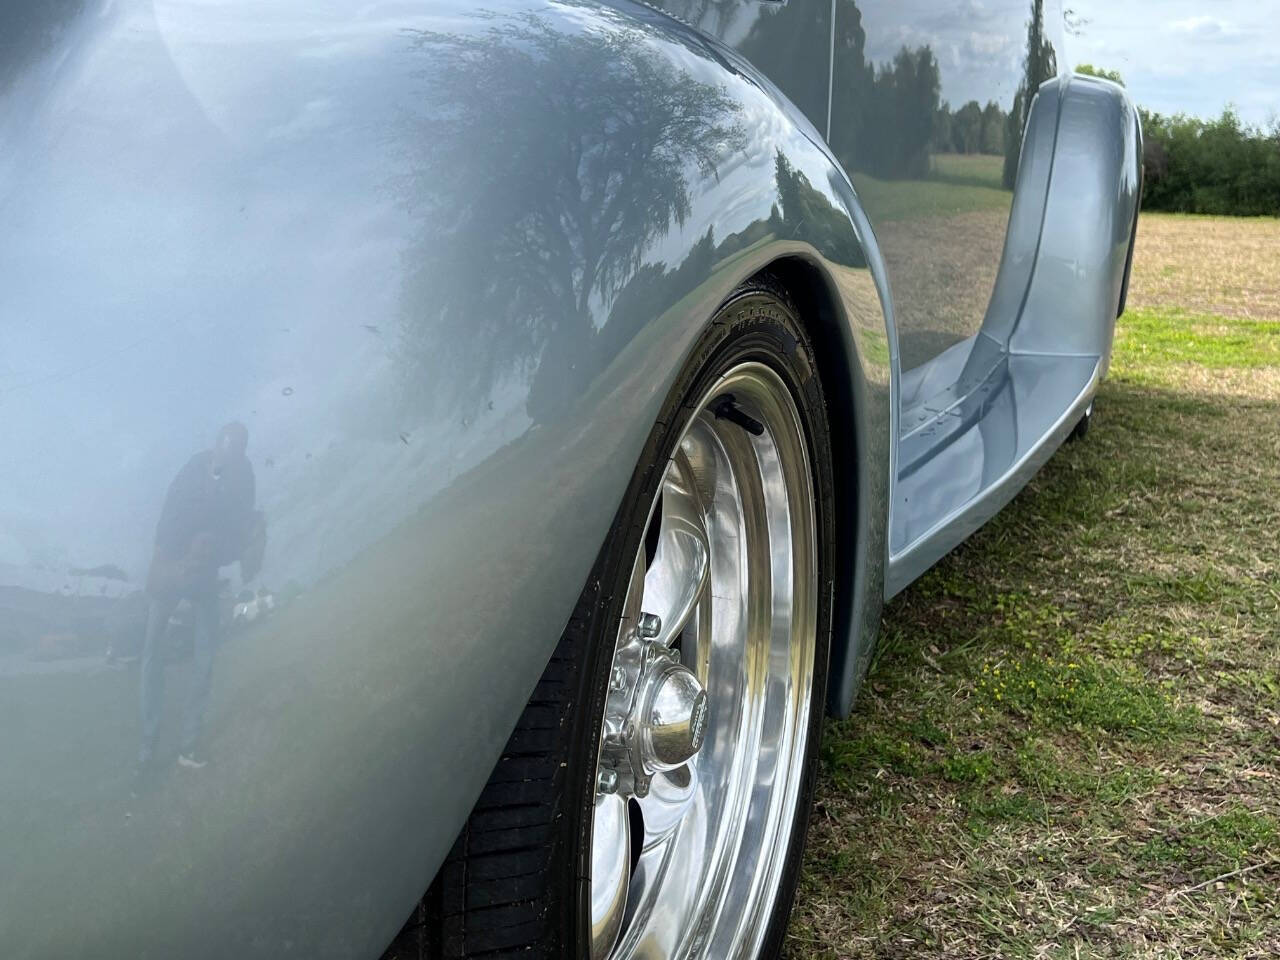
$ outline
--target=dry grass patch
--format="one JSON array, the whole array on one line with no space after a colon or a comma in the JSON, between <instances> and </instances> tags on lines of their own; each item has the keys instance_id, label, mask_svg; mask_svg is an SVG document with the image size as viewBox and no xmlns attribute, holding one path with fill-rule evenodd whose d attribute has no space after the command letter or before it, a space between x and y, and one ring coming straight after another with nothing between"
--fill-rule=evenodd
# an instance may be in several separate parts
<instances>
[{"instance_id":1,"label":"dry grass patch","mask_svg":"<svg viewBox=\"0 0 1280 960\"><path fill-rule=\"evenodd\" d=\"M975 334L992 292L1005 237L1008 209L999 208L967 212L943 217L906 219L880 224L876 235L890 276L898 279L894 286L894 307L901 343L903 369L909 369L929 359L945 347Z\"/></svg>"},{"instance_id":2,"label":"dry grass patch","mask_svg":"<svg viewBox=\"0 0 1280 960\"><path fill-rule=\"evenodd\" d=\"M1175 307L1194 312L1280 321L1280 284L1277 280L1277 259L1280 255L1280 218L1234 218L1148 213L1140 218L1135 258L1136 268L1131 283L1130 303L1138 306Z\"/></svg>"}]
</instances>

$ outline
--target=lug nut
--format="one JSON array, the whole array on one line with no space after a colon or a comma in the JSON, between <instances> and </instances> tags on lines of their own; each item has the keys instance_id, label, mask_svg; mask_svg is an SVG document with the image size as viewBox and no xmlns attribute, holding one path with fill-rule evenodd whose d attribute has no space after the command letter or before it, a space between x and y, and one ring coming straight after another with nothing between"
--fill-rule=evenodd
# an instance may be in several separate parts
<instances>
[{"instance_id":1,"label":"lug nut","mask_svg":"<svg viewBox=\"0 0 1280 960\"><path fill-rule=\"evenodd\" d=\"M653 639L657 637L661 631L662 627L662 623L661 619L658 615L650 613L641 613L639 619L638 626L639 636L644 639Z\"/></svg>"},{"instance_id":2,"label":"lug nut","mask_svg":"<svg viewBox=\"0 0 1280 960\"><path fill-rule=\"evenodd\" d=\"M603 768L598 771L597 782L597 789L599 794L611 795L617 793L619 782L619 777L617 771L611 768Z\"/></svg>"}]
</instances>

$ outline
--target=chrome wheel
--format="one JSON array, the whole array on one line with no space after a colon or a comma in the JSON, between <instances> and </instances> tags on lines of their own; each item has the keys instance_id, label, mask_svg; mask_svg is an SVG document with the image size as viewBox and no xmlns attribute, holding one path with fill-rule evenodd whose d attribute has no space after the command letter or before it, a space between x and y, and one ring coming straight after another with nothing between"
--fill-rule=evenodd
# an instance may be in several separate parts
<instances>
[{"instance_id":1,"label":"chrome wheel","mask_svg":"<svg viewBox=\"0 0 1280 960\"><path fill-rule=\"evenodd\" d=\"M701 397L667 467L650 514L647 536L634 561L612 661L599 750L591 838L591 958L752 957L758 954L782 879L805 770L812 701L818 614L817 540L813 478L800 416L785 382L769 367L752 361L730 369Z\"/></svg>"}]
</instances>

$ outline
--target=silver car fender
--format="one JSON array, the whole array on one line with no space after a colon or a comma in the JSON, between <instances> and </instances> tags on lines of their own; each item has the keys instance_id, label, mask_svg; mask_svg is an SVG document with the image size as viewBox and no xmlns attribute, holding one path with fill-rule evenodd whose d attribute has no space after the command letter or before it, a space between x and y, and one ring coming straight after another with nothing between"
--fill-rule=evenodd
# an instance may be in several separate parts
<instances>
[{"instance_id":1,"label":"silver car fender","mask_svg":"<svg viewBox=\"0 0 1280 960\"><path fill-rule=\"evenodd\" d=\"M665 395L714 308L744 279L767 267L794 283L824 357L854 548L843 558L843 637L871 638L882 592L893 353L873 241L846 181L806 122L740 58L642 5L519 2L480 12L473 4L365 8L299 3L33 5L18 22L1 76L0 357L5 484L0 489L0 599L6 617L0 691L0 938L7 956L375 956L403 921L444 857L528 698L582 589ZM150 790L129 790L138 743L138 667L102 664L107 635L137 639L157 519L171 478L231 420L245 424L267 540L259 578L277 597L270 615L222 634L201 738L211 762L199 772L170 767ZM176 752L187 667L171 665L159 750ZM834 654L847 693L867 651L846 642Z\"/></svg>"}]
</instances>

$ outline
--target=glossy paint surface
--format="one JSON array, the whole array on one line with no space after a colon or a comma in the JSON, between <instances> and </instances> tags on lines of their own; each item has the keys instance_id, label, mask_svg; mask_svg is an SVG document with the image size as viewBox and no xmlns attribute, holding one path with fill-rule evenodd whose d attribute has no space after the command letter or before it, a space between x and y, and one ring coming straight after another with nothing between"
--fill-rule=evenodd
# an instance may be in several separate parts
<instances>
[{"instance_id":1,"label":"glossy paint surface","mask_svg":"<svg viewBox=\"0 0 1280 960\"><path fill-rule=\"evenodd\" d=\"M490 770L584 584L661 402L706 319L738 283L770 264L803 285L825 359L833 439L844 455L843 632L833 647L831 707L847 711L870 654L881 603L992 515L1060 444L1104 373L1140 179L1137 116L1120 90L1094 81L1031 83L1026 52L1061 42L1054 3L858 0L747 0L665 0L676 21L644 5L525 1L506 4L62 0L0 11L0 18L0 397L0 940L6 957L376 956L422 893ZM201 465L229 422L246 426L263 562L218 563L219 616L207 707L188 693L201 643L184 608L166 628L156 776L132 790L141 737L139 652L157 579L156 530L183 465ZM953 118L972 101L1005 113L1001 184L966 182L955 144L923 123L946 100ZM202 720L203 769L175 766L185 715ZM207 563L192 538L184 568Z\"/></svg>"},{"instance_id":2,"label":"glossy paint surface","mask_svg":"<svg viewBox=\"0 0 1280 960\"><path fill-rule=\"evenodd\" d=\"M864 244L884 302L894 380L889 476L866 476L864 465L880 461L858 449L860 489L877 491L859 502L859 528L875 540L883 518L862 512L890 489L887 596L903 588L1006 503L1062 440L1059 421L1084 409L1106 364L1124 248L1136 200L1135 113L1117 89L1093 98L1110 106L1063 108L1060 77L1066 59L1062 10L1057 0L834 0L791 0L779 4L742 0L660 0L664 10L735 47L796 103L822 135L857 194L852 206L869 221ZM866 576L853 576L853 593L862 615L849 618L851 642L836 649L831 704L836 713L847 712L863 672L879 609L865 597ZM822 97L819 64L827 66L827 97ZM1061 359L1013 360L1018 353Z\"/></svg>"},{"instance_id":3,"label":"glossy paint surface","mask_svg":"<svg viewBox=\"0 0 1280 960\"><path fill-rule=\"evenodd\" d=\"M958 0L794 0L768 4L755 0L663 0L657 5L736 48L781 88L824 135L834 155L848 175L871 222L888 275L903 372L919 367L952 345L976 334L990 306L1010 215L1026 112L1040 82L1056 75L1063 37L1061 8L1056 1L1000 0L981 4Z\"/></svg>"},{"instance_id":4,"label":"glossy paint surface","mask_svg":"<svg viewBox=\"0 0 1280 960\"><path fill-rule=\"evenodd\" d=\"M890 279L902 370L908 373L978 331L990 304L1009 219L1022 130L1021 115L1040 80L1057 73L1053 46L1060 46L1061 16L1055 2L1033 6L1026 0L994 0L981 4L957 0L837 0L830 139L835 155L850 175L873 226ZM1049 46L1047 75L1029 81L1026 61L1029 53L1028 20L1038 6L1038 31Z\"/></svg>"},{"instance_id":5,"label":"glossy paint surface","mask_svg":"<svg viewBox=\"0 0 1280 960\"><path fill-rule=\"evenodd\" d=\"M659 406L703 322L742 279L779 259L811 272L850 378L859 466L858 617L875 622L884 567L891 345L881 310L883 271L863 253L870 229L812 125L731 51L643 6L576 3L444 4L90 2L8 8L0 91L0 791L0 939L5 957L376 957L425 888L492 766L582 588ZM249 581L243 564L220 564L222 616L199 747L209 764L198 770L174 765L192 671L181 621L168 628L156 775L131 793L140 740L138 647L145 629L156 529L174 476L230 422L244 423L266 543L260 574ZM273 611L231 613L242 587L273 594Z\"/></svg>"},{"instance_id":6,"label":"glossy paint surface","mask_svg":"<svg viewBox=\"0 0 1280 960\"><path fill-rule=\"evenodd\" d=\"M1137 114L1121 90L1084 80L1066 81L1063 14L1056 0L1003 0L982 4L951 0L837 0L828 11L822 0L797 0L775 5L742 0L665 0L664 8L738 48L803 108L848 176L873 232L867 242L869 260L881 270L895 377L887 590L893 596L993 515L1051 454L1089 402L1106 367L1139 185ZM848 709L862 671L856 654L836 661L832 703L838 713ZM818 51L822 29L830 31L826 109L815 90L815 58L787 55L796 48ZM854 620L865 636L874 632L874 622ZM868 651L870 644L853 643L845 650Z\"/></svg>"},{"instance_id":7,"label":"glossy paint surface","mask_svg":"<svg viewBox=\"0 0 1280 960\"><path fill-rule=\"evenodd\" d=\"M793 0L786 2L751 0L660 0L654 5L705 34L716 38L734 48L779 88L822 136L826 137L830 87L829 52L832 19L830 0Z\"/></svg>"}]
</instances>

